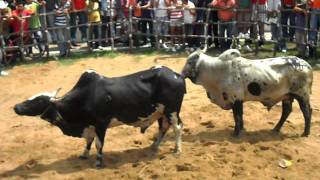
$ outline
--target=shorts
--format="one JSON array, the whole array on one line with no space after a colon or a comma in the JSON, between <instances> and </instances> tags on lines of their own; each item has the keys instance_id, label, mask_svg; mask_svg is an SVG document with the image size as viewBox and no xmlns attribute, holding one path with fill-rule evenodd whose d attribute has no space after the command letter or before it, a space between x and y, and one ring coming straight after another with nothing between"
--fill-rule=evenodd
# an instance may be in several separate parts
<instances>
[{"instance_id":1,"label":"shorts","mask_svg":"<svg viewBox=\"0 0 320 180\"><path fill-rule=\"evenodd\" d=\"M180 19L170 19L170 27L182 27L183 23L183 19L182 18Z\"/></svg>"},{"instance_id":2,"label":"shorts","mask_svg":"<svg viewBox=\"0 0 320 180\"><path fill-rule=\"evenodd\" d=\"M252 13L251 20L254 21L262 22L266 22L266 6L265 4L261 5L263 4L253 4L252 7Z\"/></svg>"}]
</instances>

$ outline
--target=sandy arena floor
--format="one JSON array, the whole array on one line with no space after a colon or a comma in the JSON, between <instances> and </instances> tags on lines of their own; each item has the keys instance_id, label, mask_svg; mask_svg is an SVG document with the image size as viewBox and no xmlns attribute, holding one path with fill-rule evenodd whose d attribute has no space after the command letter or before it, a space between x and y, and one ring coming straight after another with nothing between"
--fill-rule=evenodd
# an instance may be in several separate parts
<instances>
[{"instance_id":1,"label":"sandy arena floor","mask_svg":"<svg viewBox=\"0 0 320 180\"><path fill-rule=\"evenodd\" d=\"M50 91L62 87L61 96L71 88L86 69L92 68L106 76L119 76L124 75L148 68L156 64L162 64L180 72L185 62L185 58L181 58L158 56L131 56L123 54L113 59L103 58L84 59L72 65L62 65L53 61L46 64L29 66L17 66L9 71L10 75L6 77L0 77L0 83L2 87L0 93L0 179L25 179L29 178L44 179L211 179L309 179L320 180L320 72L314 72L314 81L312 98L313 118L310 138L300 138L303 131L304 123L303 117L295 101L293 111L283 128L281 135L272 135L271 130L280 117L281 106L277 105L269 112L259 103L245 103L244 120L246 131L238 138L231 138L234 125L231 111L225 111L210 103L201 87L193 84L187 79L187 90L182 109L181 116L184 123L183 144L183 153L178 156L173 153L174 144L173 131L169 131L158 153L153 153L149 148L152 142L153 136L157 131L156 123L144 134L140 134L139 129L126 126L112 128L107 131L104 150L105 168L98 170L94 168L95 154L95 148L92 149L90 160L81 160L77 157L82 153L85 143L83 139L73 138L62 135L59 129L52 126L36 117L22 117L15 114L12 109L14 105L39 92ZM288 169L283 169L278 166L278 161L283 158L291 160L293 164Z\"/></svg>"}]
</instances>

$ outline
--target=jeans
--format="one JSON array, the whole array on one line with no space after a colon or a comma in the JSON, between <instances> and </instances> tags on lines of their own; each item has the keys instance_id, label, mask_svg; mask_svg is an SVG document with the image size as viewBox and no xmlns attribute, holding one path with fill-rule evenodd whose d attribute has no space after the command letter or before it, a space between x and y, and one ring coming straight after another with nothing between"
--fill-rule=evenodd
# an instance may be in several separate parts
<instances>
[{"instance_id":1,"label":"jeans","mask_svg":"<svg viewBox=\"0 0 320 180\"><path fill-rule=\"evenodd\" d=\"M89 27L89 39L90 41L89 46L95 48L99 46L100 44L101 38L100 40L101 36L101 33L100 29L101 23L99 22L95 22L90 24L92 25Z\"/></svg>"},{"instance_id":2,"label":"jeans","mask_svg":"<svg viewBox=\"0 0 320 180\"><path fill-rule=\"evenodd\" d=\"M168 35L168 23L164 21L168 21L168 17L155 17L156 23L155 21L154 28L155 34L161 36L159 37L164 39L164 37L162 36Z\"/></svg>"},{"instance_id":3,"label":"jeans","mask_svg":"<svg viewBox=\"0 0 320 180\"><path fill-rule=\"evenodd\" d=\"M312 8L311 13L319 13L317 14L311 14L310 23L309 40L309 41L313 41L316 42L317 40L317 33L319 28L320 18L320 9L313 9Z\"/></svg>"},{"instance_id":4,"label":"jeans","mask_svg":"<svg viewBox=\"0 0 320 180\"><path fill-rule=\"evenodd\" d=\"M283 37L293 39L295 32L295 27L288 27L288 25L293 26L295 26L295 12L291 11L289 11L293 9L294 8L285 8L286 11L282 11L281 14L281 23L283 27L282 28ZM288 22L289 19L289 24Z\"/></svg>"},{"instance_id":5,"label":"jeans","mask_svg":"<svg viewBox=\"0 0 320 180\"><path fill-rule=\"evenodd\" d=\"M296 42L296 46L298 51L300 55L304 55L306 50L306 36L305 31L304 29L306 24L305 23L306 18L305 16L301 14L297 14L296 17L296 24L297 28L295 32Z\"/></svg>"},{"instance_id":6,"label":"jeans","mask_svg":"<svg viewBox=\"0 0 320 180\"><path fill-rule=\"evenodd\" d=\"M103 40L103 42L108 42L109 40L110 37L111 39L111 25L109 24L110 22L110 18L112 17L105 15L103 16L102 17L102 22L103 24L101 26L101 37ZM105 12L104 14L106 14Z\"/></svg>"},{"instance_id":7,"label":"jeans","mask_svg":"<svg viewBox=\"0 0 320 180\"><path fill-rule=\"evenodd\" d=\"M87 38L87 26L88 20L87 13L84 11L80 11L82 12L74 12L70 13L70 24L71 26L75 26L77 25L76 20L77 22L77 17L79 18L78 23L81 34L81 38L83 39ZM76 35L77 27L71 27L70 30L71 39L72 41L76 41Z\"/></svg>"},{"instance_id":8,"label":"jeans","mask_svg":"<svg viewBox=\"0 0 320 180\"><path fill-rule=\"evenodd\" d=\"M38 48L40 52L43 52L45 48L44 47L44 42L43 35L40 29L30 29L30 31L32 35L32 39L35 39L37 43ZM32 47L33 46L29 47L29 51L31 54L32 50Z\"/></svg>"},{"instance_id":9,"label":"jeans","mask_svg":"<svg viewBox=\"0 0 320 180\"><path fill-rule=\"evenodd\" d=\"M229 49L232 43L232 38L231 40L232 36L234 27L233 29L233 23L231 21L227 21L225 22L220 22L219 27L219 37L221 38L219 42L220 42L220 45L223 50ZM225 38L225 34L226 32L226 36Z\"/></svg>"},{"instance_id":10,"label":"jeans","mask_svg":"<svg viewBox=\"0 0 320 180\"><path fill-rule=\"evenodd\" d=\"M139 30L144 34L142 39L143 39L144 42L147 42L147 37L150 36L150 40L153 45L155 43L155 39L152 33L153 33L153 23L150 17L149 16L150 20L143 20L139 21ZM148 35L148 30L147 26L149 26L149 32L150 32ZM147 17L143 17L141 18L145 18Z\"/></svg>"},{"instance_id":11,"label":"jeans","mask_svg":"<svg viewBox=\"0 0 320 180\"><path fill-rule=\"evenodd\" d=\"M48 27L52 42L53 41L57 41L56 31L52 29L49 28L53 28L55 26L54 24L55 20L55 16L54 11L49 11L51 12L46 12L51 14L47 14L46 18L47 22L47 27Z\"/></svg>"},{"instance_id":12,"label":"jeans","mask_svg":"<svg viewBox=\"0 0 320 180\"><path fill-rule=\"evenodd\" d=\"M60 53L60 57L61 56L67 55L68 51L68 41L69 39L67 34L68 32L65 26L62 26L57 29L56 30L57 39L58 47Z\"/></svg>"},{"instance_id":13,"label":"jeans","mask_svg":"<svg viewBox=\"0 0 320 180\"><path fill-rule=\"evenodd\" d=\"M191 34L192 36L194 32L194 28L193 24L184 24L185 28L185 33L186 37L185 41L188 45L188 47L193 47L195 46L194 41L195 41L194 37L190 37Z\"/></svg>"},{"instance_id":14,"label":"jeans","mask_svg":"<svg viewBox=\"0 0 320 180\"><path fill-rule=\"evenodd\" d=\"M277 50L287 50L286 44L281 31L280 27L277 25L279 24L271 23L271 29L272 39L276 41L278 41L278 45L277 43L275 47L276 49Z\"/></svg>"}]
</instances>

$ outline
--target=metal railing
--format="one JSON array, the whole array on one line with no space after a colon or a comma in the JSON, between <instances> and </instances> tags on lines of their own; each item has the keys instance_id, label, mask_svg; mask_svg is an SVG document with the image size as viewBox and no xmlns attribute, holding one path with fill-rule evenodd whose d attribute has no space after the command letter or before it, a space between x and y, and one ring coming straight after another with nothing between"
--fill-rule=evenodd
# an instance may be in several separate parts
<instances>
[{"instance_id":1,"label":"metal railing","mask_svg":"<svg viewBox=\"0 0 320 180\"><path fill-rule=\"evenodd\" d=\"M89 38L88 31L87 29L87 41L78 41L76 42L89 43L98 41L111 42L110 46L112 51L116 49L116 41L120 39L127 39L128 43L126 47L130 50L138 48L133 41L136 36L146 37L149 38L154 37L155 41L155 48L160 50L159 38L162 36L156 31L148 33L143 33L137 30L137 22L150 21L154 24L160 23L157 19L151 18L137 17L133 16L134 7L128 7L128 16L114 16L118 19L109 16L110 22L101 22L94 24L99 26L99 31L101 31L101 27L105 26L107 29L104 35L105 38L101 38L101 32L99 38ZM39 42L31 41L26 42L24 38L30 38L30 34L38 30L32 31L31 30L25 31L23 29L23 21L20 21L20 32L10 33L4 36L0 36L1 40L1 48L4 58L6 58L7 53L11 53L15 50L19 51L22 61L24 58L26 48L33 47L39 45L39 43L45 47L45 53L48 57L51 53L53 42L49 42L49 33L60 28L67 28L68 32L72 28L86 27L89 28L93 25L88 23L71 26L70 23L70 18L67 13L67 27L49 27L45 20L42 26L39 30L43 33L43 41ZM233 41L240 39L234 34L230 38L209 35L208 26L213 25L219 26L224 23L232 24L235 28L236 23L246 24L253 26L257 26L258 22L257 18L249 22L238 22L234 17L231 21L223 22L218 21L214 22L210 19L210 13L213 11L218 11L218 8L194 8L198 11L200 10L205 12L205 16L202 21L194 22L193 25L201 25L203 34L197 35L195 33L186 35L185 32L184 22L182 19L182 34L173 35L169 33L165 35L162 38L178 37L184 39L188 37L193 38L200 38L205 50L208 48L208 43L209 39L228 39ZM308 33L312 31L316 31L319 37L319 31L309 29L309 17L312 12L307 7L305 19L305 26L303 27L284 25L279 21L277 25L282 31L282 27L290 27L296 29L303 29L306 42L295 42L305 45L310 45L307 41ZM258 43L258 39L251 37L247 40L251 40L255 46L255 53L259 53ZM56 12L45 12L39 14L39 18L45 19L50 15L54 15ZM13 37L19 38L19 42L9 46L6 42ZM105 11L121 12L124 9L118 8L111 8ZM272 40L266 40L266 42L274 43L276 47L278 41ZM149 8L150 13L160 9L158 8ZM234 14L243 10L240 9L233 9ZM64 42L70 43L70 35L65 35L69 37ZM276 56L277 50L273 47L273 55ZM278 12L278 18L281 19L281 12ZM281 11L292 11L292 9L284 9ZM20 17L26 20L31 17ZM91 11L83 11L88 15ZM163 21L168 24L169 28L170 21ZM93 50L88 46L88 52ZM264 11L259 13L265 14L268 12ZM266 22L262 22L266 25L271 25ZM182 12L184 12L185 8L181 8ZM75 12L81 12L80 10ZM74 11L69 13L75 13Z\"/></svg>"}]
</instances>

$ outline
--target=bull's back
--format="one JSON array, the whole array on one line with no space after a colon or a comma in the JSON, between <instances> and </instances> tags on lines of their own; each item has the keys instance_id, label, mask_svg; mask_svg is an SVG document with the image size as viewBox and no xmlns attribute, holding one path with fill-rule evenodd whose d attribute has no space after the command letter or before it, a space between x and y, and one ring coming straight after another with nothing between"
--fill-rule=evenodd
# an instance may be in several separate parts
<instances>
[{"instance_id":1,"label":"bull's back","mask_svg":"<svg viewBox=\"0 0 320 180\"><path fill-rule=\"evenodd\" d=\"M261 80L258 76L257 79L261 81L261 90L262 88L261 96L251 96L251 100L261 100L266 99L270 100L277 101L281 100L285 94L294 94L304 98L309 99L309 95L311 94L311 89L313 77L312 72L312 67L305 61L299 58L295 57L278 57L280 58L265 59L254 62L254 66L256 67L261 75Z\"/></svg>"}]
</instances>

